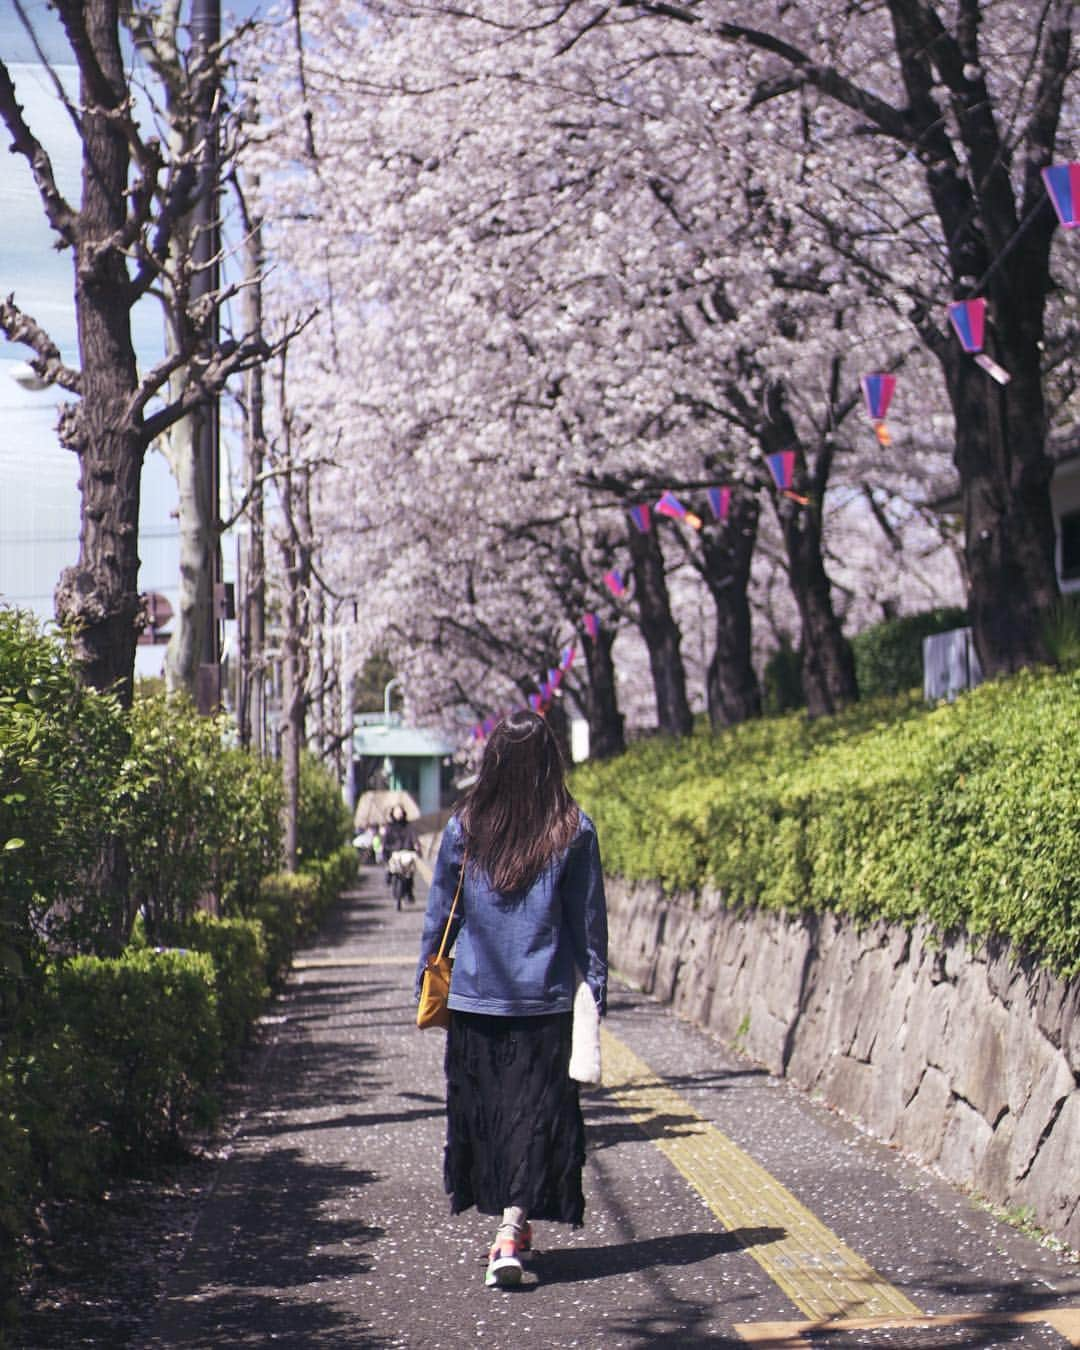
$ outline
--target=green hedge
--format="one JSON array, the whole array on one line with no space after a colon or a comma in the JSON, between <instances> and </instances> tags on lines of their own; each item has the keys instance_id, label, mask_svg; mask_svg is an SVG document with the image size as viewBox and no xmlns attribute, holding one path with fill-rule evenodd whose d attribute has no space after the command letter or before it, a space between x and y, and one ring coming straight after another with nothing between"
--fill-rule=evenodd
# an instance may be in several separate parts
<instances>
[{"instance_id":1,"label":"green hedge","mask_svg":"<svg viewBox=\"0 0 1080 1350\"><path fill-rule=\"evenodd\" d=\"M232 918L215 918L201 912L187 923L176 927L169 935L170 942L177 946L208 954L214 965L217 1019L222 1051L227 1063L235 1065L269 993L268 945L262 924L256 919Z\"/></svg>"},{"instance_id":2,"label":"green hedge","mask_svg":"<svg viewBox=\"0 0 1080 1350\"><path fill-rule=\"evenodd\" d=\"M298 941L312 932L356 872L347 816L337 784L313 760L305 762L301 785L302 874L264 878L279 862L283 795L280 766L235 747L226 720L201 718L184 699L153 696L124 711L115 700L78 687L64 642L43 635L32 616L0 606L0 1344L11 1307L21 1234L32 1206L42 1195L93 1194L119 1169L143 1166L182 1143L185 1132L212 1119L222 1062L234 1061L272 983L282 981ZM209 896L230 917L214 921L198 911ZM121 865L111 875L99 865L106 854ZM74 959L53 965L60 950Z\"/></svg>"},{"instance_id":3,"label":"green hedge","mask_svg":"<svg viewBox=\"0 0 1080 1350\"><path fill-rule=\"evenodd\" d=\"M300 872L273 874L263 880L258 898L248 909L249 916L258 920L262 926L266 941L268 982L277 989L284 981L293 954L303 935L313 927L319 903L319 880L314 874Z\"/></svg>"},{"instance_id":4,"label":"green hedge","mask_svg":"<svg viewBox=\"0 0 1080 1350\"><path fill-rule=\"evenodd\" d=\"M1028 673L982 686L951 704L929 710L913 696L861 705L835 718L807 721L796 714L676 742L646 741L616 761L584 766L574 774L574 790L596 822L607 869L630 878L659 878L667 890L692 892L707 884L719 888L729 903L795 910L836 910L867 922L881 918L905 924L927 919L941 932L966 932L974 937L1000 936L1067 977L1080 971L1080 674Z\"/></svg>"},{"instance_id":5,"label":"green hedge","mask_svg":"<svg viewBox=\"0 0 1080 1350\"><path fill-rule=\"evenodd\" d=\"M300 870L316 878L318 889L314 913L311 917L316 927L321 924L330 907L348 887L355 884L357 867L355 850L349 845L344 845L328 856L313 859L303 864Z\"/></svg>"},{"instance_id":6,"label":"green hedge","mask_svg":"<svg viewBox=\"0 0 1080 1350\"><path fill-rule=\"evenodd\" d=\"M110 1172L140 1165L178 1146L184 1129L212 1122L216 1107L214 1088L222 1064L214 965L208 954L191 951L132 950L117 958L79 957L52 972L29 1027L22 1030L19 1055L10 1061L39 1176L53 1194L93 1194Z\"/></svg>"},{"instance_id":7,"label":"green hedge","mask_svg":"<svg viewBox=\"0 0 1080 1350\"><path fill-rule=\"evenodd\" d=\"M260 921L266 934L267 948L267 965L271 986L278 987L284 981L292 955L299 943L317 931L329 909L344 889L354 880L356 872L355 851L345 846L329 857L310 860L297 873L276 873L263 880L257 900L248 905L246 912Z\"/></svg>"},{"instance_id":8,"label":"green hedge","mask_svg":"<svg viewBox=\"0 0 1080 1350\"><path fill-rule=\"evenodd\" d=\"M301 865L311 860L330 857L348 842L352 835L351 816L342 794L340 782L311 752L305 750L300 757L297 852Z\"/></svg>"}]
</instances>

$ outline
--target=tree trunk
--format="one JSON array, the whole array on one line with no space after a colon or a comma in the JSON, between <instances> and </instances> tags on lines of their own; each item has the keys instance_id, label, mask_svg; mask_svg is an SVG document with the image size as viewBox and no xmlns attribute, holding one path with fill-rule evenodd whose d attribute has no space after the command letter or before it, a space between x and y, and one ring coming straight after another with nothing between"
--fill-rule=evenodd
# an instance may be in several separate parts
<instances>
[{"instance_id":1,"label":"tree trunk","mask_svg":"<svg viewBox=\"0 0 1080 1350\"><path fill-rule=\"evenodd\" d=\"M944 351L943 363L956 423L955 461L961 484L969 612L980 662L986 676L1006 674L1029 665L1050 660L1043 623L1060 594L1054 559L1054 524L1049 491L1054 466L1045 452L1046 420L1038 350L1026 343L997 348L996 357L1013 376L1004 389L955 344Z\"/></svg>"},{"instance_id":2,"label":"tree trunk","mask_svg":"<svg viewBox=\"0 0 1080 1350\"><path fill-rule=\"evenodd\" d=\"M263 366L255 365L246 375L246 416L244 426L246 469L248 540L246 574L240 617L240 644L241 652L238 709L241 743L265 751L266 724L265 700L266 696L265 618L266 576L264 520L264 492L261 480L265 458L264 387ZM247 234L245 252L244 323L247 331L262 336L262 278L265 261L262 248L261 226L256 222Z\"/></svg>"},{"instance_id":3,"label":"tree trunk","mask_svg":"<svg viewBox=\"0 0 1080 1350\"><path fill-rule=\"evenodd\" d=\"M141 604L138 589L138 532L143 445L139 426L125 415L137 386L136 362L131 338L129 280L125 257L115 241L124 236L130 155L121 120L100 105L101 91L88 89L84 78L81 89L83 141L82 196L75 260L75 300L82 379L80 404L65 422L65 442L80 455L82 501L79 560L62 573L54 596L58 618L75 628L75 656L83 682L97 689L113 689L125 705L130 705ZM104 0L87 8L86 21L93 51L106 81L113 111L123 107L127 91L119 38L116 0Z\"/></svg>"},{"instance_id":4,"label":"tree trunk","mask_svg":"<svg viewBox=\"0 0 1080 1350\"><path fill-rule=\"evenodd\" d=\"M692 728L692 718L687 700L685 673L680 650L681 635L671 613L662 552L654 528L644 532L631 528L628 542L634 573L639 627L647 644L656 699L658 729L663 733L674 736L688 735Z\"/></svg>"},{"instance_id":5,"label":"tree trunk","mask_svg":"<svg viewBox=\"0 0 1080 1350\"><path fill-rule=\"evenodd\" d=\"M582 638L588 674L585 711L589 727L589 758L605 759L624 753L625 747L624 719L618 707L615 671L611 653L616 633L601 626L595 641L586 633Z\"/></svg>"},{"instance_id":6,"label":"tree trunk","mask_svg":"<svg viewBox=\"0 0 1080 1350\"><path fill-rule=\"evenodd\" d=\"M814 500L804 507L785 499L777 499L776 508L784 538L790 582L801 620L802 679L808 714L813 717L834 713L857 700L858 690L853 654L831 603L831 587L822 556L819 505Z\"/></svg>"},{"instance_id":7,"label":"tree trunk","mask_svg":"<svg viewBox=\"0 0 1080 1350\"><path fill-rule=\"evenodd\" d=\"M294 871L299 860L299 809L301 752L306 743L310 654L312 568L309 501L310 477L306 471L289 469L280 481L283 527L281 542L284 580L282 653L283 773L286 803L285 809L284 840L287 870ZM285 413L286 459L292 461L291 425ZM282 394L286 384L282 377Z\"/></svg>"},{"instance_id":8,"label":"tree trunk","mask_svg":"<svg viewBox=\"0 0 1080 1350\"><path fill-rule=\"evenodd\" d=\"M760 508L758 493L737 489L732 492L727 522L706 525L702 532L704 579L714 602L716 614L716 638L714 652L707 671L707 699L710 722L714 729L739 723L760 716L762 708L761 691L752 662L752 633L748 588Z\"/></svg>"},{"instance_id":9,"label":"tree trunk","mask_svg":"<svg viewBox=\"0 0 1080 1350\"><path fill-rule=\"evenodd\" d=\"M166 453L177 485L179 561L178 599L173 632L165 654L165 680L170 692L185 691L195 700L199 665L212 658L204 649L212 596L211 586L213 550L216 546L214 527L214 505L209 498L207 477L200 464L198 450L201 437L200 422L207 412L203 406L170 428ZM182 372L173 382L173 393L178 395L187 381Z\"/></svg>"},{"instance_id":10,"label":"tree trunk","mask_svg":"<svg viewBox=\"0 0 1080 1350\"><path fill-rule=\"evenodd\" d=\"M789 582L800 614L802 677L808 713L811 717L832 714L858 700L854 657L832 605L831 584L825 569L822 545L821 514L832 463L831 443L822 444L816 456L812 475L807 473L807 462L787 407L784 387L778 381L769 387L766 397L767 420L761 430L762 447L766 454L785 449L795 450L793 492L808 499L805 505L772 488L772 495L785 546Z\"/></svg>"},{"instance_id":11,"label":"tree trunk","mask_svg":"<svg viewBox=\"0 0 1080 1350\"><path fill-rule=\"evenodd\" d=\"M303 675L301 670L302 640L300 629L300 603L297 546L287 538L282 544L282 554L285 588L283 607L282 713L282 769L285 800L283 840L286 869L291 872L297 870L298 854L300 756L304 740L305 720Z\"/></svg>"},{"instance_id":12,"label":"tree trunk","mask_svg":"<svg viewBox=\"0 0 1080 1350\"><path fill-rule=\"evenodd\" d=\"M1053 557L1054 529L1049 490L1053 467L1046 452L1047 425L1042 379L1045 302L1051 286L1050 251L1057 223L1040 178L1040 168L1052 160L1067 81L1075 65L1071 53L1073 6L1066 0L1053 0L1042 9L1037 70L1030 71L1033 103L1008 110L993 96L979 52L979 5L961 6L954 33L934 25L925 8L913 0L890 0L889 6L907 99L906 116L917 131L928 191L941 222L955 296L987 298L986 347L1012 378L1003 389L964 352L951 334L942 339L934 324L919 325L925 340L941 361L956 422L955 461L961 481L970 612L979 659L986 675L1004 674L1049 658L1042 623L1060 594ZM955 127L942 117L935 98L937 82L947 70L951 79Z\"/></svg>"}]
</instances>

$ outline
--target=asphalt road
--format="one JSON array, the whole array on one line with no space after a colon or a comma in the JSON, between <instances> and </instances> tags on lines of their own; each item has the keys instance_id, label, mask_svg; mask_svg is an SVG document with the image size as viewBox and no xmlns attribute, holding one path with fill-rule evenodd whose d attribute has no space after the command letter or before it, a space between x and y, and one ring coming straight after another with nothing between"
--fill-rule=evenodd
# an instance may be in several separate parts
<instances>
[{"instance_id":1,"label":"asphalt road","mask_svg":"<svg viewBox=\"0 0 1080 1350\"><path fill-rule=\"evenodd\" d=\"M251 1065L233 1143L160 1305L149 1311L135 1344L143 1350L183 1347L493 1347L769 1346L774 1347L1053 1347L1080 1344L1080 1268L996 1220L941 1182L651 1001L615 983L605 1030L605 1083L583 1095L589 1145L584 1229L536 1224L536 1251L518 1291L494 1291L483 1287L484 1261L495 1223L473 1213L451 1217L441 1186L443 1032L415 1030L411 990L423 901L397 914L378 872L369 870L331 918L318 942L300 954L287 988L268 1013L265 1044Z\"/></svg>"}]
</instances>

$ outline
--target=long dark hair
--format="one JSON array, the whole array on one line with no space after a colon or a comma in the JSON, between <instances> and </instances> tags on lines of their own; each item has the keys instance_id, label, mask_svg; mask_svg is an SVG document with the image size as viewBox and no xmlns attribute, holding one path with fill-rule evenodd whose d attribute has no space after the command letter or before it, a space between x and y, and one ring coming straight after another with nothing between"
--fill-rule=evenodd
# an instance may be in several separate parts
<instances>
[{"instance_id":1,"label":"long dark hair","mask_svg":"<svg viewBox=\"0 0 1080 1350\"><path fill-rule=\"evenodd\" d=\"M578 827L578 808L566 787L564 761L559 743L545 719L529 710L518 710L499 722L487 742L477 780L466 795L459 812L468 858L485 873L496 890L509 894L521 891L538 876L551 859L567 849Z\"/></svg>"}]
</instances>

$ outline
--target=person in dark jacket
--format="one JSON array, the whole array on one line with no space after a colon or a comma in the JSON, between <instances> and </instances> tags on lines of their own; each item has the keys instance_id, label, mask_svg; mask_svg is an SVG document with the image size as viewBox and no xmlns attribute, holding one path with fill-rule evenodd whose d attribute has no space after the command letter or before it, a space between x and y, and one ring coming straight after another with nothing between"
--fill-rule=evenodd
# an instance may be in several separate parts
<instances>
[{"instance_id":1,"label":"person in dark jacket","mask_svg":"<svg viewBox=\"0 0 1080 1350\"><path fill-rule=\"evenodd\" d=\"M396 873L390 865L394 852L411 851L419 857L421 853L421 846L413 824L408 820L405 808L398 804L391 808L382 838L382 857L388 866L386 881L394 890L399 909L403 898L411 902L413 898L413 877L411 867L403 872Z\"/></svg>"},{"instance_id":2,"label":"person in dark jacket","mask_svg":"<svg viewBox=\"0 0 1080 1350\"><path fill-rule=\"evenodd\" d=\"M414 826L408 819L404 806L397 804L391 809L387 823L384 828L382 839L382 851L384 858L389 858L390 854L396 851L408 849L420 853L420 844Z\"/></svg>"},{"instance_id":3,"label":"person in dark jacket","mask_svg":"<svg viewBox=\"0 0 1080 1350\"><path fill-rule=\"evenodd\" d=\"M607 915L596 828L567 791L561 748L545 719L525 709L501 720L489 738L476 781L446 826L430 887L416 978L417 997L427 956L438 949L460 878L461 892L450 935L456 947L449 997L450 1021L446 1051L447 1113L444 1182L454 1214L472 1207L500 1218L485 1275L488 1287L518 1285L532 1238L530 1218L580 1225L583 1221L584 1126L576 1082L568 1076L575 987L583 976L601 1015L607 1010Z\"/></svg>"}]
</instances>

